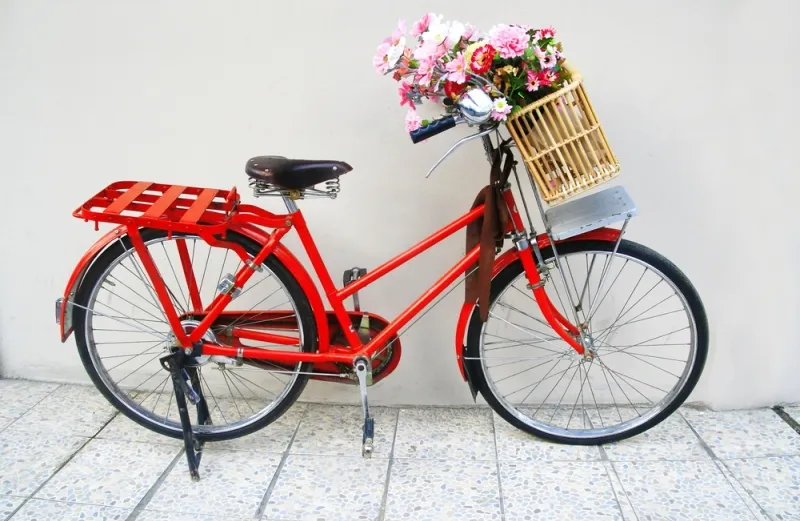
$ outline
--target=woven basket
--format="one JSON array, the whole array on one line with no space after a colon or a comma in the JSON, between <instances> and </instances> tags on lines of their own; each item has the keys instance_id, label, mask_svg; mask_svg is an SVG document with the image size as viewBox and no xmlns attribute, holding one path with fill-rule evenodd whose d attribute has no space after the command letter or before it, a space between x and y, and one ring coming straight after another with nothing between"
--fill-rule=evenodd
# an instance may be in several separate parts
<instances>
[{"instance_id":1,"label":"woven basket","mask_svg":"<svg viewBox=\"0 0 800 521\"><path fill-rule=\"evenodd\" d=\"M560 90L524 107L509 118L506 124L545 202L551 205L562 202L611 179L619 173L619 164L609 146L605 135L583 87L580 73L567 65L572 77L571 81Z\"/></svg>"}]
</instances>

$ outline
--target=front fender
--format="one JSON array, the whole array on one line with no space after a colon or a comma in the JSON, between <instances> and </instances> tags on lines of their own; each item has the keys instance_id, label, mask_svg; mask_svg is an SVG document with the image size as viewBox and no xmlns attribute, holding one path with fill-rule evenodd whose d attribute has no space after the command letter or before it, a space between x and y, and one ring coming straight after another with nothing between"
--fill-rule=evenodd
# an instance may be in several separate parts
<instances>
[{"instance_id":1,"label":"front fender","mask_svg":"<svg viewBox=\"0 0 800 521\"><path fill-rule=\"evenodd\" d=\"M74 298L86 272L96 258L110 243L126 233L125 225L121 225L113 229L99 239L86 251L73 270L68 282L61 301L61 305L57 307L57 316L62 344L68 339L72 332L72 315L70 302ZM318 350L325 353L329 348L329 334L327 318L324 305L316 286L306 270L294 255L283 245L278 243L273 252L296 279L309 301L315 320L319 337ZM267 231L250 224L232 224L230 230L239 233L260 244L265 244L270 235Z\"/></svg>"},{"instance_id":2,"label":"front fender","mask_svg":"<svg viewBox=\"0 0 800 521\"><path fill-rule=\"evenodd\" d=\"M463 354L466 344L466 335L476 302L465 302L462 306L457 323L455 335L455 346L458 365L462 377L469 385L474 399L478 390L474 386L474 382L468 372L463 358ZM557 242L557 244L579 240L596 240L610 242L616 242L620 236L620 230L609 228L601 228ZM519 252L512 248L495 259L492 271L492 279L496 276L505 268L519 258ZM536 237L537 244L540 249L548 248L551 244L548 234L541 234Z\"/></svg>"}]
</instances>

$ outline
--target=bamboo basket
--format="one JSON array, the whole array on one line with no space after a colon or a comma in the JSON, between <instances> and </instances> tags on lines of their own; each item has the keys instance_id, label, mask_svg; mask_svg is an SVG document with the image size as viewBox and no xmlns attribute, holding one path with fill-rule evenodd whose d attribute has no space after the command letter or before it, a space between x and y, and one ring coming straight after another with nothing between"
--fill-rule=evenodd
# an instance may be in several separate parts
<instances>
[{"instance_id":1,"label":"bamboo basket","mask_svg":"<svg viewBox=\"0 0 800 521\"><path fill-rule=\"evenodd\" d=\"M523 108L508 118L507 126L545 202L550 205L559 203L610 180L619 173L620 165L609 146L605 135L582 84L583 79L578 71L566 65L572 77L570 82L561 89Z\"/></svg>"}]
</instances>

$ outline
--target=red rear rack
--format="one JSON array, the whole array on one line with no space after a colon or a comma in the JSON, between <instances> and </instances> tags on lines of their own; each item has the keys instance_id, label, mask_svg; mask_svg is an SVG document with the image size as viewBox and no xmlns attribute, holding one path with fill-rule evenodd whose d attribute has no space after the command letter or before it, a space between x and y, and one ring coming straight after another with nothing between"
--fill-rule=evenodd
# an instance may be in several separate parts
<instances>
[{"instance_id":1,"label":"red rear rack","mask_svg":"<svg viewBox=\"0 0 800 521\"><path fill-rule=\"evenodd\" d=\"M111 184L83 204L73 212L73 216L89 221L121 224L183 232L196 232L200 230L214 234L224 232L239 206L239 197L235 187L230 190L224 190L153 183L149 182L121 181Z\"/></svg>"}]
</instances>

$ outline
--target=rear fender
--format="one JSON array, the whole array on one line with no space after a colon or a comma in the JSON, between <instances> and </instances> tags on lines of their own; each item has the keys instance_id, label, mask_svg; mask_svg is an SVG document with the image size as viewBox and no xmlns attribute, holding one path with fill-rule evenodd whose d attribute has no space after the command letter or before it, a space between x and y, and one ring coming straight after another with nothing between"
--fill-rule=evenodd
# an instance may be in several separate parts
<instances>
[{"instance_id":1,"label":"rear fender","mask_svg":"<svg viewBox=\"0 0 800 521\"><path fill-rule=\"evenodd\" d=\"M126 233L124 225L115 228L95 242L86 252L74 268L66 286L61 303L57 308L57 316L62 344L66 341L73 331L71 302L74 298L87 271L98 255L116 239ZM273 253L286 267L298 282L309 301L316 324L319 337L319 352L327 352L329 348L329 331L327 318L324 305L316 286L306 270L293 254L282 244L278 242ZM259 244L265 244L270 235L267 231L250 224L233 224L230 229L245 236Z\"/></svg>"},{"instance_id":2,"label":"rear fender","mask_svg":"<svg viewBox=\"0 0 800 521\"><path fill-rule=\"evenodd\" d=\"M467 382L475 399L478 390L475 386L475 381L469 373L463 357L466 344L466 334L477 302L466 302L462 306L457 323L455 339L455 345L458 365L462 378ZM559 244L580 240L596 240L610 242L616 242L620 235L620 230L609 228L601 228L557 242ZM492 272L492 278L496 277L502 270L519 258L519 252L512 248L496 258ZM539 234L536 239L538 247L542 249L549 247L551 243L548 234Z\"/></svg>"}]
</instances>

